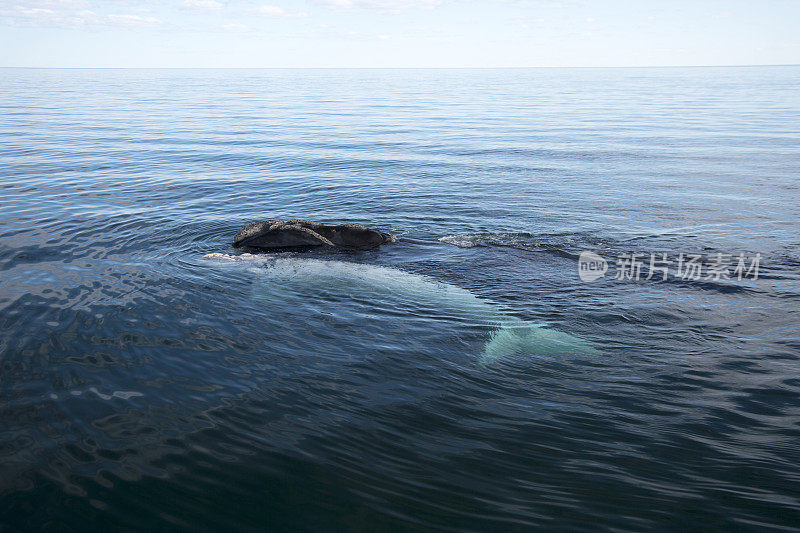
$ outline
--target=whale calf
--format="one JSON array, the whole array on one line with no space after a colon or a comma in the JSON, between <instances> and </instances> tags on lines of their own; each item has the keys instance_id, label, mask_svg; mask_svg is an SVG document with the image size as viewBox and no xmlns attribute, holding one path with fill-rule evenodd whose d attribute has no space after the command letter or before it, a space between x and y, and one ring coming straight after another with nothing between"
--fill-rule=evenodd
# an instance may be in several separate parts
<instances>
[{"instance_id":1,"label":"whale calf","mask_svg":"<svg viewBox=\"0 0 800 533\"><path fill-rule=\"evenodd\" d=\"M536 355L575 354L600 354L598 350L585 340L540 324L534 324L515 317L494 302L477 296L468 290L421 275L383 266L309 258L248 254L232 255L212 252L202 257L207 260L229 263L240 263L269 279L273 297L281 298L302 291L306 293L316 291L339 294L343 297L371 301L382 295L397 299L419 308L436 308L438 314L455 317L488 327L490 331L479 360L480 365L488 365L500 359L518 354Z\"/></svg>"},{"instance_id":2,"label":"whale calf","mask_svg":"<svg viewBox=\"0 0 800 533\"><path fill-rule=\"evenodd\" d=\"M294 219L286 221L276 220L266 220L253 222L243 227L236 233L233 243L234 247L266 251L290 249L304 249L323 246L362 250L374 248L383 244L397 241L395 236L378 230L368 228L359 224L349 223L332 226L310 221Z\"/></svg>"}]
</instances>

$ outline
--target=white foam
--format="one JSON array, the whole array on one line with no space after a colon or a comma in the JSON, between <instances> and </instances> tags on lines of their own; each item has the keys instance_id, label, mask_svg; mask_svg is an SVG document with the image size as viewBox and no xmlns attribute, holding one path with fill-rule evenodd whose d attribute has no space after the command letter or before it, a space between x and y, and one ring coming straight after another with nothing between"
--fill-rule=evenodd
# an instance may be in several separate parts
<instances>
[{"instance_id":1,"label":"white foam","mask_svg":"<svg viewBox=\"0 0 800 533\"><path fill-rule=\"evenodd\" d=\"M104 400L109 400L116 398L127 400L137 397L144 397L143 393L135 391L114 391L110 394L108 394L101 392L95 387L91 387L85 390L76 389L68 392L73 396L81 396L85 393L89 393L90 392L94 394L98 397ZM51 394L49 398L55 399L59 397L55 394Z\"/></svg>"},{"instance_id":2,"label":"white foam","mask_svg":"<svg viewBox=\"0 0 800 533\"><path fill-rule=\"evenodd\" d=\"M462 248L470 248L475 247L481 245L474 236L466 235L448 235L450 236L445 236L438 239L440 242L453 245Z\"/></svg>"}]
</instances>

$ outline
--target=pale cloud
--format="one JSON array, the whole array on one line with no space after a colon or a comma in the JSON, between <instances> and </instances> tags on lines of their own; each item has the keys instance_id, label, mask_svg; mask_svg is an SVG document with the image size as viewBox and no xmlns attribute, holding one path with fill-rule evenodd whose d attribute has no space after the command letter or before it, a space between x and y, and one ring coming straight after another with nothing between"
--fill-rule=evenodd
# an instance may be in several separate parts
<instances>
[{"instance_id":1,"label":"pale cloud","mask_svg":"<svg viewBox=\"0 0 800 533\"><path fill-rule=\"evenodd\" d=\"M221 26L222 30L229 32L238 33L249 32L252 28L244 24L236 23L228 23Z\"/></svg>"},{"instance_id":2,"label":"pale cloud","mask_svg":"<svg viewBox=\"0 0 800 533\"><path fill-rule=\"evenodd\" d=\"M223 4L215 0L184 0L181 5L181 7L188 9L204 10L209 11L217 11L223 8Z\"/></svg>"},{"instance_id":3,"label":"pale cloud","mask_svg":"<svg viewBox=\"0 0 800 533\"><path fill-rule=\"evenodd\" d=\"M39 8L27 8L21 7L18 12L26 16L35 17L49 17L57 14L55 11L49 9Z\"/></svg>"},{"instance_id":4,"label":"pale cloud","mask_svg":"<svg viewBox=\"0 0 800 533\"><path fill-rule=\"evenodd\" d=\"M441 0L314 0L316 3L332 9L344 11L381 11L385 12L396 13L411 9L431 9L436 7L441 4Z\"/></svg>"},{"instance_id":5,"label":"pale cloud","mask_svg":"<svg viewBox=\"0 0 800 533\"><path fill-rule=\"evenodd\" d=\"M296 18L309 16L304 12L288 12L280 6L274 5L262 5L252 9L253 12L259 16L273 18Z\"/></svg>"},{"instance_id":6,"label":"pale cloud","mask_svg":"<svg viewBox=\"0 0 800 533\"><path fill-rule=\"evenodd\" d=\"M579 2L570 0L503 0L503 2L512 5L523 5L539 9L564 9L585 7L583 2Z\"/></svg>"},{"instance_id":7,"label":"pale cloud","mask_svg":"<svg viewBox=\"0 0 800 533\"><path fill-rule=\"evenodd\" d=\"M6 25L28 27L56 27L77 29L82 28L90 29L113 28L151 28L160 26L162 21L154 17L131 14L112 14L102 15L90 10L70 11L58 11L47 8L35 7L15 6L9 9L0 7L0 16L4 17Z\"/></svg>"},{"instance_id":8,"label":"pale cloud","mask_svg":"<svg viewBox=\"0 0 800 533\"><path fill-rule=\"evenodd\" d=\"M154 17L150 17L130 14L111 14L106 17L108 22L112 25L128 27L151 27L160 25L162 21Z\"/></svg>"},{"instance_id":9,"label":"pale cloud","mask_svg":"<svg viewBox=\"0 0 800 533\"><path fill-rule=\"evenodd\" d=\"M21 0L17 1L11 0L0 0L0 9L4 8L35 9L48 9L52 10L59 9L75 10L80 9L84 9L90 7L90 3L86 0Z\"/></svg>"},{"instance_id":10,"label":"pale cloud","mask_svg":"<svg viewBox=\"0 0 800 533\"><path fill-rule=\"evenodd\" d=\"M286 11L282 8L278 6L272 5L263 5L255 8L255 12L262 16L273 17L282 17L287 15Z\"/></svg>"},{"instance_id":11,"label":"pale cloud","mask_svg":"<svg viewBox=\"0 0 800 533\"><path fill-rule=\"evenodd\" d=\"M369 31L357 31L353 29L349 29L333 27L327 24L319 24L314 27L306 30L306 35L311 35L328 40L344 41L375 42L386 41L392 39L392 36L388 34L380 34Z\"/></svg>"},{"instance_id":12,"label":"pale cloud","mask_svg":"<svg viewBox=\"0 0 800 533\"><path fill-rule=\"evenodd\" d=\"M538 0L534 2L538 7L545 8L554 8L558 9L580 7L581 5L580 3L572 1L552 0Z\"/></svg>"}]
</instances>

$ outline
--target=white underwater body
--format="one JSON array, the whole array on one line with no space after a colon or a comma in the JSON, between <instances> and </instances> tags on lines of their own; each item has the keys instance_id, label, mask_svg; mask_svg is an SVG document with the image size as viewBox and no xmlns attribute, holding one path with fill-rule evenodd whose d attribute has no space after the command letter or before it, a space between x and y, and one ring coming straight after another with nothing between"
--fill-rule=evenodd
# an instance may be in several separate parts
<instances>
[{"instance_id":1,"label":"white underwater body","mask_svg":"<svg viewBox=\"0 0 800 533\"><path fill-rule=\"evenodd\" d=\"M501 358L520 354L537 356L572 353L595 354L599 353L590 343L577 337L548 327L542 324L534 324L515 317L494 302L480 297L465 289L421 275L383 266L311 258L246 254L236 255L214 253L205 255L203 259L242 264L258 275L268 279L269 283L262 285L257 297L266 303L295 296L357 299L366 302L381 300L384 305L392 305L393 300L420 313L435 311L438 316L448 316L491 329L479 362L485 366Z\"/></svg>"}]
</instances>

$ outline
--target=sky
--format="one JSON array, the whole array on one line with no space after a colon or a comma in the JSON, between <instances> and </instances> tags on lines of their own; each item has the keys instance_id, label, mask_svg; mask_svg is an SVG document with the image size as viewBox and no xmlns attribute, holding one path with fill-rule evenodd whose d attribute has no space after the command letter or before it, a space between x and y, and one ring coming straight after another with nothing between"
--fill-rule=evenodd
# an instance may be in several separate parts
<instances>
[{"instance_id":1,"label":"sky","mask_svg":"<svg viewBox=\"0 0 800 533\"><path fill-rule=\"evenodd\" d=\"M0 0L0 66L13 67L424 67L563 67L800 64L800 0L658 0L237 0Z\"/></svg>"}]
</instances>

